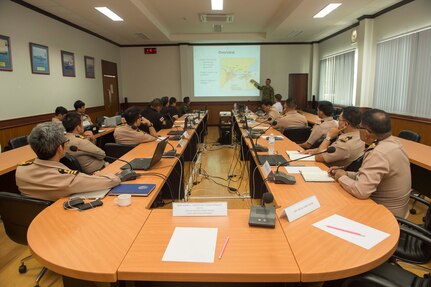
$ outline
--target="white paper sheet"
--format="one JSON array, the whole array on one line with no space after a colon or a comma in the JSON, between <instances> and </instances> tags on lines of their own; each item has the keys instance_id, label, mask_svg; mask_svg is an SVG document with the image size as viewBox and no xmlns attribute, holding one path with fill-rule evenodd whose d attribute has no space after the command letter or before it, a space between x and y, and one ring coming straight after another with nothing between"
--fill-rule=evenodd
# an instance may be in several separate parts
<instances>
[{"instance_id":1,"label":"white paper sheet","mask_svg":"<svg viewBox=\"0 0 431 287\"><path fill-rule=\"evenodd\" d=\"M168 245L163 256L162 261L187 262L212 263L214 262L215 251L217 238L218 228L202 228L180 227L176 227Z\"/></svg>"},{"instance_id":2,"label":"white paper sheet","mask_svg":"<svg viewBox=\"0 0 431 287\"><path fill-rule=\"evenodd\" d=\"M179 202L177 203L173 203L173 216L227 216L227 202Z\"/></svg>"},{"instance_id":3,"label":"white paper sheet","mask_svg":"<svg viewBox=\"0 0 431 287\"><path fill-rule=\"evenodd\" d=\"M299 159L302 158L308 156L308 154L303 154L297 151L291 151L287 150L286 153L289 157L292 160L296 160L298 159L305 161L315 161L315 156L311 156L303 159Z\"/></svg>"},{"instance_id":4,"label":"white paper sheet","mask_svg":"<svg viewBox=\"0 0 431 287\"><path fill-rule=\"evenodd\" d=\"M293 165L291 166L286 166L285 168L288 173L297 174L301 173L301 171L304 172L318 172L322 171L319 167L311 166L297 166Z\"/></svg>"},{"instance_id":5,"label":"white paper sheet","mask_svg":"<svg viewBox=\"0 0 431 287\"><path fill-rule=\"evenodd\" d=\"M327 172L322 170L320 171L310 171L304 170L306 171L300 171L301 174L306 182L334 182L335 180L331 177L329 176Z\"/></svg>"},{"instance_id":6,"label":"white paper sheet","mask_svg":"<svg viewBox=\"0 0 431 287\"><path fill-rule=\"evenodd\" d=\"M336 214L333 215L313 224L316 227L320 229L345 240L368 250L370 249L391 235L381 231L374 228L370 227L349 219Z\"/></svg>"}]
</instances>

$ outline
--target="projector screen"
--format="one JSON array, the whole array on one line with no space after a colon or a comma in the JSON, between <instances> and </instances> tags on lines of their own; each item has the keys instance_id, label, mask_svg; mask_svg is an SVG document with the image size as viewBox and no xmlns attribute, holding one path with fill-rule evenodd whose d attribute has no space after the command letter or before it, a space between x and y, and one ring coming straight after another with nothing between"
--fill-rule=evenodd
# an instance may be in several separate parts
<instances>
[{"instance_id":1,"label":"projector screen","mask_svg":"<svg viewBox=\"0 0 431 287\"><path fill-rule=\"evenodd\" d=\"M242 46L193 46L194 72L194 97L233 97L244 96L248 97L259 96L259 91L250 82L250 78L259 81L260 77L260 46L251 46L246 45Z\"/></svg>"}]
</instances>

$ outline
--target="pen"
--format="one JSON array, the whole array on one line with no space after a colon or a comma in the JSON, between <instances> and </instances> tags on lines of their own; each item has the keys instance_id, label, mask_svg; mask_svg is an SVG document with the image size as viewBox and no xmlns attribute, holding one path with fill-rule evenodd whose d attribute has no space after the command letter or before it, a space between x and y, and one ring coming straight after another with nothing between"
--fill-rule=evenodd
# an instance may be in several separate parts
<instances>
[{"instance_id":1,"label":"pen","mask_svg":"<svg viewBox=\"0 0 431 287\"><path fill-rule=\"evenodd\" d=\"M331 228L336 230L341 231L352 234L360 236L365 237L365 235L352 231L336 227L328 225L326 225L326 227Z\"/></svg>"},{"instance_id":2,"label":"pen","mask_svg":"<svg viewBox=\"0 0 431 287\"><path fill-rule=\"evenodd\" d=\"M229 236L228 236L225 241L223 245L222 249L219 256L219 259L221 259L223 255L227 245L229 241Z\"/></svg>"}]
</instances>

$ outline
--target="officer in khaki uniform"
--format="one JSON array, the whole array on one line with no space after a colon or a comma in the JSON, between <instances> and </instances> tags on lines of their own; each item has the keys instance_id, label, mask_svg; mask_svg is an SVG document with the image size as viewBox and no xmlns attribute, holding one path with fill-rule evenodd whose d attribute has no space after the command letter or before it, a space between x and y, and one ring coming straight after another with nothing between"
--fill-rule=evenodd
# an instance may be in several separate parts
<instances>
[{"instance_id":1,"label":"officer in khaki uniform","mask_svg":"<svg viewBox=\"0 0 431 287\"><path fill-rule=\"evenodd\" d=\"M70 112L65 115L63 119L63 125L66 131L66 137L69 141L67 152L76 158L81 166L84 173L90 174L103 168L108 164L104 160L106 155L104 151L91 142L83 136L81 135L83 131L83 126L81 116L76 112ZM74 146L78 148L78 151L71 151L69 147Z\"/></svg>"},{"instance_id":2,"label":"officer in khaki uniform","mask_svg":"<svg viewBox=\"0 0 431 287\"><path fill-rule=\"evenodd\" d=\"M367 111L363 114L360 128L360 136L363 141L371 146L365 152L362 164L358 172L347 172L336 167L329 168L328 173L334 177L347 192L360 199L370 198L389 209L395 215L401 217L406 217L408 213L408 205L411 188L411 176L409 159L402 146L391 134L391 128L390 117L386 112L376 109L372 109Z\"/></svg>"},{"instance_id":3,"label":"officer in khaki uniform","mask_svg":"<svg viewBox=\"0 0 431 287\"><path fill-rule=\"evenodd\" d=\"M114 132L114 136L116 143L120 144L133 145L152 141L156 140L157 134L151 122L145 118L141 116L139 107L133 106L125 110L125 119L127 124L123 126L116 128ZM148 134L138 128L142 124L146 125L149 129L150 134Z\"/></svg>"},{"instance_id":4,"label":"officer in khaki uniform","mask_svg":"<svg viewBox=\"0 0 431 287\"><path fill-rule=\"evenodd\" d=\"M114 175L89 175L72 170L70 170L64 165L59 162L66 152L66 145L68 141L63 134L64 129L57 124L50 122L37 125L32 131L29 136L29 144L37 156L33 163L26 163L17 167L16 174L16 183L21 193L26 196L53 201L72 194L107 189L114 187L120 183L120 179Z\"/></svg>"},{"instance_id":5,"label":"officer in khaki uniform","mask_svg":"<svg viewBox=\"0 0 431 287\"><path fill-rule=\"evenodd\" d=\"M296 109L297 106L295 101L293 98L289 98L285 101L284 106L284 108L285 112L283 116L279 117L276 122L278 123L274 126L274 128L278 129L282 132L287 128L294 128L307 127L308 123L306 117L298 112Z\"/></svg>"},{"instance_id":6,"label":"officer in khaki uniform","mask_svg":"<svg viewBox=\"0 0 431 287\"><path fill-rule=\"evenodd\" d=\"M265 116L264 116L256 121L261 122L268 121L268 123L272 124L272 122L279 118L281 116L279 112L273 107L271 102L267 100L262 102L261 106L265 113ZM268 119L271 119L269 122Z\"/></svg>"},{"instance_id":7,"label":"officer in khaki uniform","mask_svg":"<svg viewBox=\"0 0 431 287\"><path fill-rule=\"evenodd\" d=\"M332 128L338 127L338 124L332 117L334 110L332 103L328 101L319 101L317 109L317 115L324 121L320 124L314 125L310 135L306 142L299 145L303 148L307 149L311 148L315 142L324 136L326 136L327 132Z\"/></svg>"},{"instance_id":8,"label":"officer in khaki uniform","mask_svg":"<svg viewBox=\"0 0 431 287\"><path fill-rule=\"evenodd\" d=\"M360 133L358 127L361 120L361 114L359 109L355 107L346 107L340 115L338 128L331 128L327 133L325 139L317 149L309 149L303 153L311 154L326 150L330 145L336 148L335 153L327 153L319 154L315 156L316 161L325 163L330 166L342 166L346 167L351 163L363 155L365 147L365 143L360 138ZM335 141L331 144L334 139Z\"/></svg>"}]
</instances>

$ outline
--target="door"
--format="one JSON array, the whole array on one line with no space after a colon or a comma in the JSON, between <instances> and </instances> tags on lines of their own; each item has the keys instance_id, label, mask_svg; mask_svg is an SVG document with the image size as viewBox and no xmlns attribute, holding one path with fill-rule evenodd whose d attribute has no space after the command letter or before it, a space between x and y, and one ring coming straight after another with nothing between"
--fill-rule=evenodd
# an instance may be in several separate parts
<instances>
[{"instance_id":1,"label":"door","mask_svg":"<svg viewBox=\"0 0 431 287\"><path fill-rule=\"evenodd\" d=\"M117 64L115 63L102 60L102 66L103 88L104 100L105 112L105 116L113 116L119 113L120 109L119 100L118 85Z\"/></svg>"},{"instance_id":2,"label":"door","mask_svg":"<svg viewBox=\"0 0 431 287\"><path fill-rule=\"evenodd\" d=\"M289 97L290 97L294 98L297 104L298 109L302 110L307 107L308 84L308 74L289 74Z\"/></svg>"}]
</instances>

